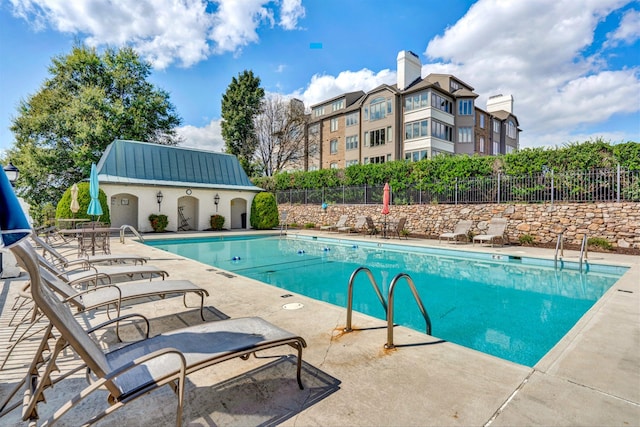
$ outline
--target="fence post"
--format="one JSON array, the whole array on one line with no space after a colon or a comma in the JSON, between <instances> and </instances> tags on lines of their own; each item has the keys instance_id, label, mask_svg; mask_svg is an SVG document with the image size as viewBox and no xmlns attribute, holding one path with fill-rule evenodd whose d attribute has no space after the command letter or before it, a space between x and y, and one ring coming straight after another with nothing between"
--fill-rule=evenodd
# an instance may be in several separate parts
<instances>
[{"instance_id":1,"label":"fence post","mask_svg":"<svg viewBox=\"0 0 640 427\"><path fill-rule=\"evenodd\" d=\"M617 166L617 174L616 183L617 189L616 194L617 192L616 199L617 203L620 203L620 193L621 187L620 189L621 181L621 168L619 163Z\"/></svg>"},{"instance_id":2,"label":"fence post","mask_svg":"<svg viewBox=\"0 0 640 427\"><path fill-rule=\"evenodd\" d=\"M500 180L501 174L502 173L498 172L497 183L497 204L501 203L500 202Z\"/></svg>"},{"instance_id":3,"label":"fence post","mask_svg":"<svg viewBox=\"0 0 640 427\"><path fill-rule=\"evenodd\" d=\"M454 204L457 205L458 203L458 177L456 177L455 182L455 195L454 200L455 200Z\"/></svg>"},{"instance_id":4,"label":"fence post","mask_svg":"<svg viewBox=\"0 0 640 427\"><path fill-rule=\"evenodd\" d=\"M342 203L344 206L345 202L345 187L343 184L342 189Z\"/></svg>"},{"instance_id":5,"label":"fence post","mask_svg":"<svg viewBox=\"0 0 640 427\"><path fill-rule=\"evenodd\" d=\"M553 205L554 201L554 172L552 168L551 173L551 205Z\"/></svg>"},{"instance_id":6,"label":"fence post","mask_svg":"<svg viewBox=\"0 0 640 427\"><path fill-rule=\"evenodd\" d=\"M367 185L365 182L364 187L364 203L366 206L367 202Z\"/></svg>"}]
</instances>

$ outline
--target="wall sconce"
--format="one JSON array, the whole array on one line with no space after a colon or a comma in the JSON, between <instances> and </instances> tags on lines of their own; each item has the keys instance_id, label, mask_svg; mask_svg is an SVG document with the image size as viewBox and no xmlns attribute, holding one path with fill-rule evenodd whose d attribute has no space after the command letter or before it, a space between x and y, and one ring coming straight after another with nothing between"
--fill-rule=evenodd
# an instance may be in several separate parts
<instances>
[{"instance_id":1,"label":"wall sconce","mask_svg":"<svg viewBox=\"0 0 640 427\"><path fill-rule=\"evenodd\" d=\"M220 197L218 193L216 193L214 197L214 203L216 208L216 212L218 212L218 207L220 199Z\"/></svg>"},{"instance_id":2,"label":"wall sconce","mask_svg":"<svg viewBox=\"0 0 640 427\"><path fill-rule=\"evenodd\" d=\"M157 203L158 203L159 212L160 212L162 200L163 200L163 195L161 191L157 191L159 192L156 194Z\"/></svg>"}]
</instances>

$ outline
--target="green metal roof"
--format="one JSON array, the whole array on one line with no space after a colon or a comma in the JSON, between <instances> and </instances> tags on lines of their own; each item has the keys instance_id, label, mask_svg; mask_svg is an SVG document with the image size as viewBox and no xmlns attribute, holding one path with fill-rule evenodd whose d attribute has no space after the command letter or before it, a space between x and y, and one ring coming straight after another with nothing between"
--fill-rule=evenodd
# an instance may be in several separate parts
<instances>
[{"instance_id":1,"label":"green metal roof","mask_svg":"<svg viewBox=\"0 0 640 427\"><path fill-rule=\"evenodd\" d=\"M261 189L253 185L235 156L227 154L189 148L183 148L142 142L122 140L115 140L105 150L97 166L99 182L109 183L138 184L238 189L259 191Z\"/></svg>"}]
</instances>

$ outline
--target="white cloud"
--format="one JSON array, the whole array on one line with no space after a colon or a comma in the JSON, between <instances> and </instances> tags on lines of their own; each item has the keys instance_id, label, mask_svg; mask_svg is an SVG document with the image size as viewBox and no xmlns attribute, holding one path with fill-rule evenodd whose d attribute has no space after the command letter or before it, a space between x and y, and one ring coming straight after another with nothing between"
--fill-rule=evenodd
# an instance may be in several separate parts
<instances>
[{"instance_id":1,"label":"white cloud","mask_svg":"<svg viewBox=\"0 0 640 427\"><path fill-rule=\"evenodd\" d=\"M424 67L429 72L452 73L474 87L481 96L477 101L481 108L485 107L488 96L500 93L514 95L514 113L518 116L522 130L521 146L553 145L564 141L548 141L550 135L565 135L568 130L604 122L615 114L639 111L638 95L640 91L639 70L637 66L620 70L608 70L601 52L585 57L584 52L593 44L596 26L613 11L625 4L629 0L590 0L579 2L571 0L541 0L521 2L498 0L480 0L456 23L429 43L425 53L431 62ZM637 17L627 14L615 37L628 39L633 31L623 30Z\"/></svg>"},{"instance_id":2,"label":"white cloud","mask_svg":"<svg viewBox=\"0 0 640 427\"><path fill-rule=\"evenodd\" d=\"M13 6L13 14L30 22L38 30L50 27L58 31L86 36L86 43L93 46L106 45L130 45L158 69L163 69L176 62L187 68L213 55L228 52L238 52L245 46L258 41L257 29L264 24L274 27L274 14L280 4L267 0L220 0L209 2L202 0L121 0L116 2L100 0L67 1L51 0L10 0ZM305 12L299 0L282 0L280 26L286 30L296 28L298 19L303 18ZM218 7L212 12L207 11L207 5Z\"/></svg>"},{"instance_id":3,"label":"white cloud","mask_svg":"<svg viewBox=\"0 0 640 427\"><path fill-rule=\"evenodd\" d=\"M218 152L224 152L225 148L224 141L221 135L221 121L218 119L214 119L209 124L202 128L189 125L177 128L177 132L183 141L180 145L184 147L188 147L208 150Z\"/></svg>"},{"instance_id":4,"label":"white cloud","mask_svg":"<svg viewBox=\"0 0 640 427\"><path fill-rule=\"evenodd\" d=\"M640 11L630 10L624 14L619 26L616 30L608 34L607 35L607 43L614 46L621 42L630 45L640 38Z\"/></svg>"},{"instance_id":5,"label":"white cloud","mask_svg":"<svg viewBox=\"0 0 640 427\"><path fill-rule=\"evenodd\" d=\"M305 10L302 4L302 0L282 0L281 15L279 25L283 28L287 30L293 30L297 28L297 24L299 20L305 17Z\"/></svg>"}]
</instances>

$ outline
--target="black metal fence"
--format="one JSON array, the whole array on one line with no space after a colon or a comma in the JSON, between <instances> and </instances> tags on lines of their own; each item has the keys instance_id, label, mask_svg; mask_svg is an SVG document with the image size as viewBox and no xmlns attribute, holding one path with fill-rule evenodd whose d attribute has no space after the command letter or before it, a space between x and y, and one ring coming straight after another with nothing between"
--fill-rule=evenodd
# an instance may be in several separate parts
<instances>
[{"instance_id":1,"label":"black metal fence","mask_svg":"<svg viewBox=\"0 0 640 427\"><path fill-rule=\"evenodd\" d=\"M523 203L588 202L607 202L640 201L640 171L630 171L619 168L613 169L601 169L582 172L560 173L547 172L533 175L513 176L499 174L488 177L462 179L458 178L453 181L435 181L402 190L392 190L392 204L399 205L428 204L432 203L445 204ZM382 204L383 186L365 186L275 191L278 204Z\"/></svg>"}]
</instances>

